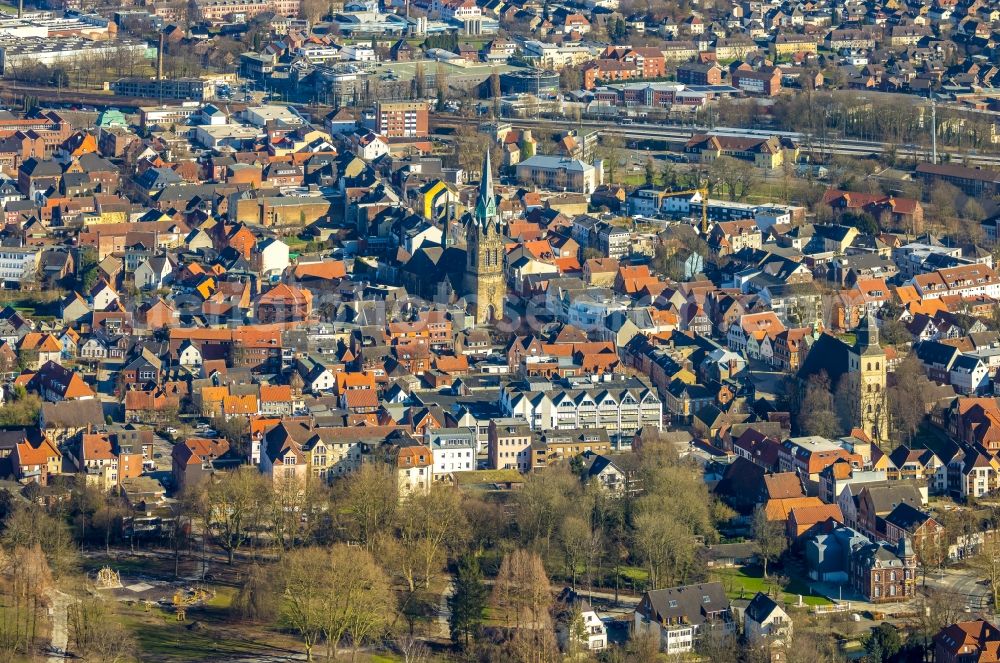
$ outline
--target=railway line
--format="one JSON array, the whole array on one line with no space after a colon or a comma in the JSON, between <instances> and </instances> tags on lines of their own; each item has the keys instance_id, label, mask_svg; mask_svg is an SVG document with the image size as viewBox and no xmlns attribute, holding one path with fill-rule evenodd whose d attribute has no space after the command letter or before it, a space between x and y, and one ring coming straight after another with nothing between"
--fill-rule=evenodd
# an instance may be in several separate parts
<instances>
[{"instance_id":1,"label":"railway line","mask_svg":"<svg viewBox=\"0 0 1000 663\"><path fill-rule=\"evenodd\" d=\"M709 132L722 135L756 135L762 137L777 135L794 139L798 142L802 151L821 154L831 154L863 157L881 154L893 146L901 156L912 157L929 161L932 157L930 148L913 145L896 145L885 142L850 139L823 139L794 132L759 130L748 130L724 127L681 127L646 124L616 124L602 121L586 120L578 123L540 118L504 119L516 128L543 129L564 129L575 126L618 135L630 140L652 140L683 143L696 134ZM972 151L963 151L938 147L939 158L946 153L954 161L975 165L1000 166L1000 155L984 154ZM481 122L480 118L464 118L452 116L434 115L431 120L431 127L456 127L464 124Z\"/></svg>"}]
</instances>

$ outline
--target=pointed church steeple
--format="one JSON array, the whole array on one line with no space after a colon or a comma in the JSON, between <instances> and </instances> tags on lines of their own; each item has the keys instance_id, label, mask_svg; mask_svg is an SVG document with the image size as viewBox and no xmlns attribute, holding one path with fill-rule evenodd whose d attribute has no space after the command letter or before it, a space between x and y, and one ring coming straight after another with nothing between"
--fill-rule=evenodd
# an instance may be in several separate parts
<instances>
[{"instance_id":1,"label":"pointed church steeple","mask_svg":"<svg viewBox=\"0 0 1000 663\"><path fill-rule=\"evenodd\" d=\"M496 201L493 189L491 160L489 148L484 155L480 185L475 209L474 220L480 227L485 227L490 223L494 221L497 216L497 210Z\"/></svg>"},{"instance_id":2,"label":"pointed church steeple","mask_svg":"<svg viewBox=\"0 0 1000 663\"><path fill-rule=\"evenodd\" d=\"M463 296L467 297L470 310L474 315L476 324L485 324L504 317L505 282L504 275L504 244L492 181L492 172L490 155L488 150L484 156L478 196L473 216L466 227L466 263L465 284Z\"/></svg>"},{"instance_id":3,"label":"pointed church steeple","mask_svg":"<svg viewBox=\"0 0 1000 663\"><path fill-rule=\"evenodd\" d=\"M881 352L879 341L879 332L876 320L872 314L868 313L856 331L856 346L859 354L865 354L871 352Z\"/></svg>"}]
</instances>

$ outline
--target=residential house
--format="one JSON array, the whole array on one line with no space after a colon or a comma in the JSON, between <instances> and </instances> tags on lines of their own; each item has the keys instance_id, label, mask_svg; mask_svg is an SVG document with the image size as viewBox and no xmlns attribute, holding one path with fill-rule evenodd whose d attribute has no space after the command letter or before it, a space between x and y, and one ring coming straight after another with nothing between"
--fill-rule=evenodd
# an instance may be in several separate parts
<instances>
[{"instance_id":1,"label":"residential house","mask_svg":"<svg viewBox=\"0 0 1000 663\"><path fill-rule=\"evenodd\" d=\"M433 481L443 481L455 472L473 471L477 469L476 451L477 447L476 434L471 428L465 427L438 429L428 432L429 440L428 444L433 458Z\"/></svg>"},{"instance_id":2,"label":"residential house","mask_svg":"<svg viewBox=\"0 0 1000 663\"><path fill-rule=\"evenodd\" d=\"M589 452L583 455L586 461L584 473L585 480L592 481L612 496L619 497L626 495L629 490L629 478L624 469L617 464L611 457L597 453Z\"/></svg>"},{"instance_id":3,"label":"residential house","mask_svg":"<svg viewBox=\"0 0 1000 663\"><path fill-rule=\"evenodd\" d=\"M934 662L939 663L988 663L992 661L1000 661L1000 629L991 622L984 619L978 619L967 621L960 621L945 627L934 636Z\"/></svg>"},{"instance_id":4,"label":"residential house","mask_svg":"<svg viewBox=\"0 0 1000 663\"><path fill-rule=\"evenodd\" d=\"M15 478L22 483L33 482L43 486L48 485L49 478L62 472L62 454L53 442L48 439L43 433L39 435L26 435L16 443L10 456L11 464Z\"/></svg>"},{"instance_id":5,"label":"residential house","mask_svg":"<svg viewBox=\"0 0 1000 663\"><path fill-rule=\"evenodd\" d=\"M633 633L649 633L656 636L661 650L670 655L678 655L693 651L699 638L705 630L717 628L726 633L735 632L735 624L729 602L722 584L717 582L646 591L634 611L633 624Z\"/></svg>"},{"instance_id":6,"label":"residential house","mask_svg":"<svg viewBox=\"0 0 1000 663\"><path fill-rule=\"evenodd\" d=\"M508 417L491 419L489 426L488 451L489 465L490 469L516 469L522 472L526 472L531 469L531 452L532 432L527 420L520 418Z\"/></svg>"},{"instance_id":7,"label":"residential house","mask_svg":"<svg viewBox=\"0 0 1000 663\"><path fill-rule=\"evenodd\" d=\"M913 542L916 551L931 551L940 550L945 531L945 527L927 512L912 505L904 502L897 505L889 514L884 517L884 536L887 541L898 541L905 537ZM923 560L925 564L933 565L933 558Z\"/></svg>"},{"instance_id":8,"label":"residential house","mask_svg":"<svg viewBox=\"0 0 1000 663\"><path fill-rule=\"evenodd\" d=\"M766 594L758 592L744 611L744 635L751 643L786 644L790 642L793 632L793 624L789 615L779 604Z\"/></svg>"},{"instance_id":9,"label":"residential house","mask_svg":"<svg viewBox=\"0 0 1000 663\"><path fill-rule=\"evenodd\" d=\"M189 438L174 445L171 453L173 478L178 490L192 487L210 477L216 472L227 470L239 465L242 461L232 453L229 442L225 439Z\"/></svg>"},{"instance_id":10,"label":"residential house","mask_svg":"<svg viewBox=\"0 0 1000 663\"><path fill-rule=\"evenodd\" d=\"M105 418L102 403L94 399L89 400L68 400L56 402L43 402L39 414L39 427L56 445L61 445L82 432L94 432L105 427Z\"/></svg>"}]
</instances>

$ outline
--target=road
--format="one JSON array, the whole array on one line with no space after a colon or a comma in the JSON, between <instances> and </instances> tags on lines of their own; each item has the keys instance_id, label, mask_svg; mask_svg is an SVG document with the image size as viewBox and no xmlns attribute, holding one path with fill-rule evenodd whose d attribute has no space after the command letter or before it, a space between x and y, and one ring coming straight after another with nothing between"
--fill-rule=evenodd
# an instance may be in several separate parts
<instances>
[{"instance_id":1,"label":"road","mask_svg":"<svg viewBox=\"0 0 1000 663\"><path fill-rule=\"evenodd\" d=\"M579 123L538 118L517 119L505 118L501 120L519 128L564 130L571 125L592 129L637 140L686 141L696 134L716 131L730 134L733 130L642 124L620 125L607 121L584 120ZM827 154L835 154L855 156L865 156L882 153L889 147L896 149L899 154L909 157L915 155L928 162L931 157L930 149L925 147L903 146L885 142L850 139L837 139L826 141L814 137L809 143L799 140L801 150ZM986 165L1000 165L1000 156L966 152L938 147L939 157L948 153L955 161ZM434 115L431 121L432 127L445 127L471 123L476 124L481 122L481 118L465 118L452 115ZM768 131L767 133L790 135L790 132Z\"/></svg>"},{"instance_id":2,"label":"road","mask_svg":"<svg viewBox=\"0 0 1000 663\"><path fill-rule=\"evenodd\" d=\"M928 574L927 581L927 586L938 590L952 593L965 599L968 609L972 612L981 612L989 609L991 594L990 588L982 583L982 577L971 571L963 570L950 570L941 577L937 577L933 574Z\"/></svg>"}]
</instances>

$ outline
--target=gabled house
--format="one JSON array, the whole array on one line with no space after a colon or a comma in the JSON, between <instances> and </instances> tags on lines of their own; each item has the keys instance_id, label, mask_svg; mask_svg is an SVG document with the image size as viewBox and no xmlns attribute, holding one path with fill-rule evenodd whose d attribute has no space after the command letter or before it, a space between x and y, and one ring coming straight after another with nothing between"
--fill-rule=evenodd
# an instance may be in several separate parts
<instances>
[{"instance_id":1,"label":"gabled house","mask_svg":"<svg viewBox=\"0 0 1000 663\"><path fill-rule=\"evenodd\" d=\"M934 662L939 663L989 663L993 661L1000 661L1000 628L989 621L982 619L967 621L959 621L944 628L934 636Z\"/></svg>"},{"instance_id":2,"label":"gabled house","mask_svg":"<svg viewBox=\"0 0 1000 663\"><path fill-rule=\"evenodd\" d=\"M48 361L28 380L28 387L37 391L43 399L52 402L57 402L67 400L91 400L95 398L95 393L79 374L72 370L68 369L53 361Z\"/></svg>"},{"instance_id":3,"label":"gabled house","mask_svg":"<svg viewBox=\"0 0 1000 663\"><path fill-rule=\"evenodd\" d=\"M21 360L27 368L36 370L49 361L58 362L62 359L62 345L56 337L47 333L32 332L25 335L18 344L18 352Z\"/></svg>"},{"instance_id":4,"label":"gabled house","mask_svg":"<svg viewBox=\"0 0 1000 663\"><path fill-rule=\"evenodd\" d=\"M758 592L744 611L744 635L752 644L784 644L790 642L793 632L792 620L784 609L768 595Z\"/></svg>"},{"instance_id":5,"label":"gabled house","mask_svg":"<svg viewBox=\"0 0 1000 663\"><path fill-rule=\"evenodd\" d=\"M303 389L314 394L333 390L336 381L332 372L322 363L312 357L306 356L296 360L296 370L303 381Z\"/></svg>"},{"instance_id":6,"label":"gabled house","mask_svg":"<svg viewBox=\"0 0 1000 663\"><path fill-rule=\"evenodd\" d=\"M905 537L912 541L916 550L922 551L924 558L923 562L928 565L934 565L935 551L941 551L940 545L944 536L945 527L927 512L908 503L900 503L889 514L884 517L884 527L885 539L889 541L898 541Z\"/></svg>"},{"instance_id":7,"label":"gabled house","mask_svg":"<svg viewBox=\"0 0 1000 663\"><path fill-rule=\"evenodd\" d=\"M628 490L628 477L625 471L608 456L589 452L583 455L586 461L584 473L585 480L592 480L610 495L618 497L625 495Z\"/></svg>"},{"instance_id":8,"label":"gabled house","mask_svg":"<svg viewBox=\"0 0 1000 663\"><path fill-rule=\"evenodd\" d=\"M134 283L136 287L142 290L153 290L161 288L168 284L174 269L173 260L166 254L153 255L142 261L133 273Z\"/></svg>"},{"instance_id":9,"label":"gabled house","mask_svg":"<svg viewBox=\"0 0 1000 663\"><path fill-rule=\"evenodd\" d=\"M57 446L63 444L75 436L84 432L94 432L101 429L106 425L106 421L101 402L95 399L88 400L66 400L58 402L46 402L41 405L39 416L39 427Z\"/></svg>"},{"instance_id":10,"label":"gabled house","mask_svg":"<svg viewBox=\"0 0 1000 663\"><path fill-rule=\"evenodd\" d=\"M43 486L47 485L51 476L61 473L62 469L62 454L52 442L46 436L42 435L36 439L25 438L17 443L13 451L11 463L14 474L18 481L25 483L33 482Z\"/></svg>"},{"instance_id":11,"label":"gabled house","mask_svg":"<svg viewBox=\"0 0 1000 663\"><path fill-rule=\"evenodd\" d=\"M93 311L103 311L107 310L115 303L119 300L119 295L104 279L99 279L95 285L93 286L88 294L90 304Z\"/></svg>"},{"instance_id":12,"label":"gabled house","mask_svg":"<svg viewBox=\"0 0 1000 663\"><path fill-rule=\"evenodd\" d=\"M678 655L693 651L703 630L717 628L727 633L735 632L735 624L729 601L721 583L714 582L672 588L646 591L643 595L633 614L633 633L649 633L655 635L662 651L670 655Z\"/></svg>"},{"instance_id":13,"label":"gabled house","mask_svg":"<svg viewBox=\"0 0 1000 663\"><path fill-rule=\"evenodd\" d=\"M176 487L180 490L193 486L209 477L214 473L238 466L243 461L231 453L230 443L225 439L188 438L182 442L174 445L171 455L172 461L172 472Z\"/></svg>"}]
</instances>

